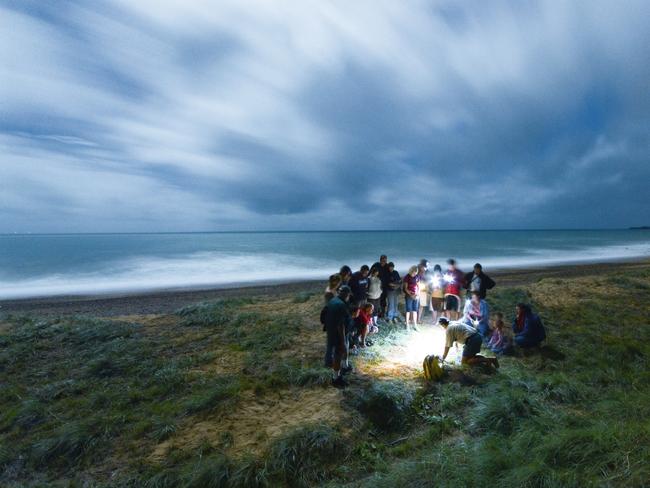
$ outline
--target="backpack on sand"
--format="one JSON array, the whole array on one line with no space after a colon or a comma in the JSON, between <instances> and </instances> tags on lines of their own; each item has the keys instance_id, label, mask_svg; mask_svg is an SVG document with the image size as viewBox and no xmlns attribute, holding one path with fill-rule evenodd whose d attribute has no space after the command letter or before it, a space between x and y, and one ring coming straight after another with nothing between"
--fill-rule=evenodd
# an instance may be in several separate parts
<instances>
[{"instance_id":1,"label":"backpack on sand","mask_svg":"<svg viewBox=\"0 0 650 488\"><path fill-rule=\"evenodd\" d=\"M424 358L423 365L424 377L429 381L438 381L442 378L443 374L443 370L440 364L440 358L435 355L428 355Z\"/></svg>"}]
</instances>

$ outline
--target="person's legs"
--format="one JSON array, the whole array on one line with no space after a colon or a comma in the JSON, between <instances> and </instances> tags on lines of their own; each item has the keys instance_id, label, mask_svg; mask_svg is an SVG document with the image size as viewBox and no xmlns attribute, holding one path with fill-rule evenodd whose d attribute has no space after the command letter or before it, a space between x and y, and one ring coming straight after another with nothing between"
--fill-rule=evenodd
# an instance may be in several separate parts
<instances>
[{"instance_id":1,"label":"person's legs","mask_svg":"<svg viewBox=\"0 0 650 488\"><path fill-rule=\"evenodd\" d=\"M365 340L366 342L366 338L368 331L368 325L364 325L360 328L359 332L360 342L360 346L358 347L364 348L366 347Z\"/></svg>"},{"instance_id":2,"label":"person's legs","mask_svg":"<svg viewBox=\"0 0 650 488\"><path fill-rule=\"evenodd\" d=\"M386 291L382 291L382 293L380 297L379 317L383 318L386 317L387 303L387 295L388 295Z\"/></svg>"},{"instance_id":3,"label":"person's legs","mask_svg":"<svg viewBox=\"0 0 650 488\"><path fill-rule=\"evenodd\" d=\"M393 292L389 292L387 295L387 319L390 321L394 320L397 316L397 294Z\"/></svg>"},{"instance_id":4,"label":"person's legs","mask_svg":"<svg viewBox=\"0 0 650 488\"><path fill-rule=\"evenodd\" d=\"M480 334L476 334L468 338L463 349L461 364L475 365L482 364L488 364L492 365L498 369L499 365L497 358L487 358L478 354L480 351L482 343L482 338Z\"/></svg>"},{"instance_id":5,"label":"person's legs","mask_svg":"<svg viewBox=\"0 0 650 488\"><path fill-rule=\"evenodd\" d=\"M532 348L540 345L541 341L537 341L521 335L517 335L514 339L515 343L518 347L525 348Z\"/></svg>"}]
</instances>

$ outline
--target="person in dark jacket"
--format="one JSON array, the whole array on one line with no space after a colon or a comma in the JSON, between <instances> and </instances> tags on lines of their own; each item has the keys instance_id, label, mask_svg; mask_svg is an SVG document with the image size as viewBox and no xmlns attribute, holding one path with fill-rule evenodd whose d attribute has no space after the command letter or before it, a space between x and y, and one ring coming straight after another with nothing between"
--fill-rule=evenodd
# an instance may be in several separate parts
<instances>
[{"instance_id":1,"label":"person in dark jacket","mask_svg":"<svg viewBox=\"0 0 650 488\"><path fill-rule=\"evenodd\" d=\"M331 368L334 373L332 384L337 387L344 387L349 384L344 380L343 375L353 369L347 364L348 356L348 348L347 335L351 326L352 320L348 306L348 301L351 294L351 290L348 286L344 285L339 288L338 295L330 300L325 307L323 319L327 336L325 360L325 366ZM341 367L344 362L345 366Z\"/></svg>"},{"instance_id":2,"label":"person in dark jacket","mask_svg":"<svg viewBox=\"0 0 650 488\"><path fill-rule=\"evenodd\" d=\"M369 283L368 277L369 273L369 268L367 265L363 265L358 272L353 273L348 283L352 293L352 303L358 305L364 303L367 298Z\"/></svg>"},{"instance_id":3,"label":"person in dark jacket","mask_svg":"<svg viewBox=\"0 0 650 488\"><path fill-rule=\"evenodd\" d=\"M478 291L481 299L486 299L487 289L491 289L495 286L495 282L487 275L483 272L481 263L476 263L472 272L465 274L464 278L465 286L468 296L474 291Z\"/></svg>"},{"instance_id":4,"label":"person in dark jacket","mask_svg":"<svg viewBox=\"0 0 650 488\"><path fill-rule=\"evenodd\" d=\"M512 325L512 329L514 333L514 341L517 346L524 348L529 348L539 346L546 338L546 333L542 321L538 315L533 313L529 305L522 303L516 304L516 315Z\"/></svg>"}]
</instances>

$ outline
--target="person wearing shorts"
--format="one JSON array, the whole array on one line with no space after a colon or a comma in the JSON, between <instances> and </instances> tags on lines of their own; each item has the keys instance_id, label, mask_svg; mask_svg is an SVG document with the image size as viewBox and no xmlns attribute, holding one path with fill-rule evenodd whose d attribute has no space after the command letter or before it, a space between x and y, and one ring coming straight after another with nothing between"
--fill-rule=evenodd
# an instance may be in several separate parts
<instances>
[{"instance_id":1,"label":"person wearing shorts","mask_svg":"<svg viewBox=\"0 0 650 488\"><path fill-rule=\"evenodd\" d=\"M482 337L475 328L462 322L451 322L445 317L440 317L438 323L445 331L446 341L442 360L445 361L449 351L455 341L459 344L463 343L462 364L474 365L485 364L498 368L499 364L497 358L487 358L478 354L480 352L482 344Z\"/></svg>"},{"instance_id":2,"label":"person wearing shorts","mask_svg":"<svg viewBox=\"0 0 650 488\"><path fill-rule=\"evenodd\" d=\"M418 266L411 266L407 274L403 277L402 282L403 283L402 288L405 294L405 304L406 328L409 331L411 322L415 328L416 327L417 321L417 317L419 306L419 285Z\"/></svg>"},{"instance_id":3,"label":"person wearing shorts","mask_svg":"<svg viewBox=\"0 0 650 488\"><path fill-rule=\"evenodd\" d=\"M444 305L445 316L453 320L457 320L460 318L461 306L461 298L460 300L461 289L464 283L464 275L461 270L456 267L456 261L450 258L447 262L449 266L447 271L443 276L445 286Z\"/></svg>"}]
</instances>

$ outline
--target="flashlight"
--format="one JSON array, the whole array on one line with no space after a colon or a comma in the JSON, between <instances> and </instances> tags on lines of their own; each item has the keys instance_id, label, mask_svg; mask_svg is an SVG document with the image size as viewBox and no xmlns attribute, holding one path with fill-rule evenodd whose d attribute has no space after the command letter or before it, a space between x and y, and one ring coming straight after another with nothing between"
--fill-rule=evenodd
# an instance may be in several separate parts
<instances>
[{"instance_id":1,"label":"flashlight","mask_svg":"<svg viewBox=\"0 0 650 488\"><path fill-rule=\"evenodd\" d=\"M453 283L454 282L454 278L452 274L448 273L446 273L443 277L445 282L449 283Z\"/></svg>"}]
</instances>

